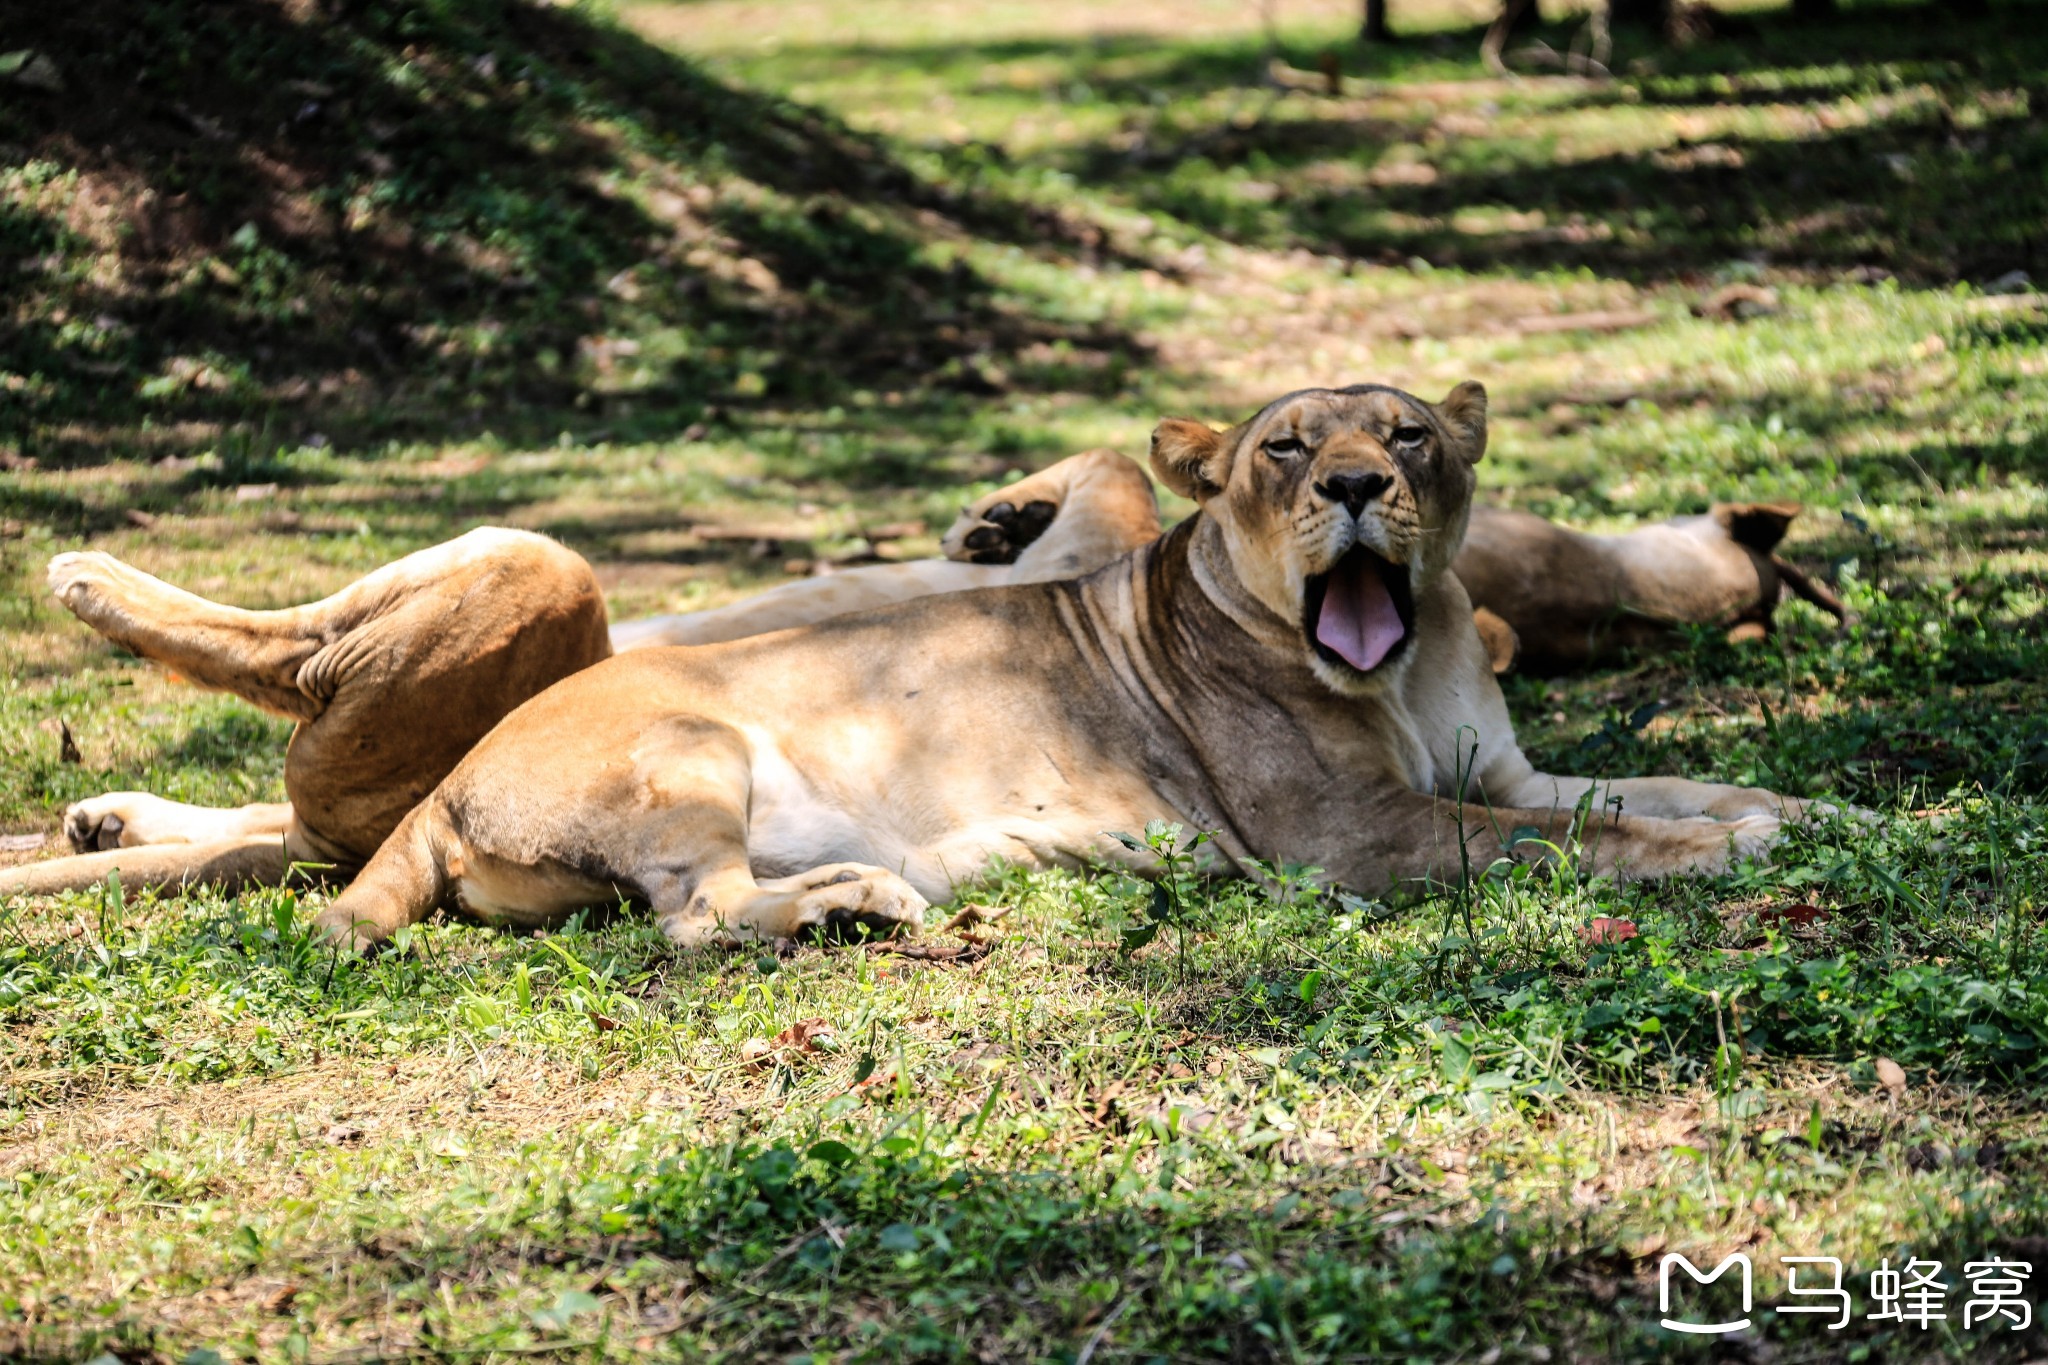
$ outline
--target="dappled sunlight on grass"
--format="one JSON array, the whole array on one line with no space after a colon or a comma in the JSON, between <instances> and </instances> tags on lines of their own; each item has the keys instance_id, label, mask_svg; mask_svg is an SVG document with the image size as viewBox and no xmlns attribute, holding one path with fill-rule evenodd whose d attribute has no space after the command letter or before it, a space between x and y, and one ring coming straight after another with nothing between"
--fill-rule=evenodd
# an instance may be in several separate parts
<instances>
[{"instance_id":1,"label":"dappled sunlight on grass","mask_svg":"<svg viewBox=\"0 0 2048 1365\"><path fill-rule=\"evenodd\" d=\"M718 605L822 566L924 554L967 498L1081 448L1142 450L1161 415L1233 420L1290 387L1376 379L1435 397L1469 377L1491 391L1482 496L1606 532L1730 500L1803 502L1783 552L1842 591L1851 627L1794 604L1761 644L1702 629L1598 675L1504 680L1522 743L1549 770L1755 782L1872 811L1794 834L1771 865L1669 887L1585 883L1567 862L1495 868L1415 904L1189 879L1169 910L1126 877L996 874L965 897L1010 912L932 961L870 948L683 955L630 912L536 939L437 921L373 962L341 961L305 937L327 889L156 897L103 891L0 908L0 1355L178 1361L399 1357L994 1359L1653 1359L1660 1253L1966 1258L2048 1249L2043 805L2048 788L2048 308L2008 271L2048 278L2040 6L2013 2L1969 23L1863 6L1820 26L1743 4L1744 31L1677 49L1623 35L1611 82L1482 73L1478 7L1394 5L1400 45L1358 49L1350 4L1229 4L683 4L310 6L204 0L119 14L98 2L28 13L7 46L50 50L72 93L0 100L0 402L0 860L52 853L65 802L120 787L213 804L280 799L284 725L124 657L87 634L42 589L47 557L89 543L203 594L259 608L308 600L408 551L486 522L547 531L591 557L616 618ZM1858 1319L1849 1348L1911 1359L1985 1344L1958 1331L1901 1337ZM1760 1353L1822 1341L1761 1311ZM1338 54L1341 94L1274 85L1314 71ZM1576 18L1533 34L1568 47Z\"/></svg>"}]
</instances>

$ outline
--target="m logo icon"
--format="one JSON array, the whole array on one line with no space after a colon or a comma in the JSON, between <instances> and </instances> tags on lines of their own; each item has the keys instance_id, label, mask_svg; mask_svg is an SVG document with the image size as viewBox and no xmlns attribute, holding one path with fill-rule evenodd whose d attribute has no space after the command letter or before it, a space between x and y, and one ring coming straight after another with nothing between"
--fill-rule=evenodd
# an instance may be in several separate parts
<instances>
[{"instance_id":1,"label":"m logo icon","mask_svg":"<svg viewBox=\"0 0 2048 1365\"><path fill-rule=\"evenodd\" d=\"M1671 1285L1673 1266L1681 1267L1694 1282L1701 1285L1712 1284L1733 1266L1740 1266L1741 1308L1746 1316L1752 1306L1752 1266L1746 1254L1734 1253L1723 1260L1710 1272L1704 1274L1686 1258L1675 1253L1664 1255L1659 1272L1659 1308L1664 1315L1660 1325L1671 1331L1695 1334L1728 1334L1746 1329L1751 1325L1748 1317L1726 1322L1705 1324L1678 1321L1667 1315L1671 1312Z\"/></svg>"}]
</instances>

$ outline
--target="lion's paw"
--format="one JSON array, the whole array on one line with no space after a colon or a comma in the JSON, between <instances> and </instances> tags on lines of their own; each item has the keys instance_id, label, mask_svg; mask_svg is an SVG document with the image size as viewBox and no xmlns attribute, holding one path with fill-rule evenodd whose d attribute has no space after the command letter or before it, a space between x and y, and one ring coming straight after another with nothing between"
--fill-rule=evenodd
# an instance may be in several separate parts
<instances>
[{"instance_id":1,"label":"lion's paw","mask_svg":"<svg viewBox=\"0 0 2048 1365\"><path fill-rule=\"evenodd\" d=\"M929 903L904 878L883 869L853 864L837 864L815 869L794 880L805 886L793 898L786 936L814 935L830 939L857 937L863 929L872 936L915 935L921 927Z\"/></svg>"},{"instance_id":2,"label":"lion's paw","mask_svg":"<svg viewBox=\"0 0 2048 1365\"><path fill-rule=\"evenodd\" d=\"M1787 824L1805 824L1842 819L1861 824L1876 823L1880 818L1875 813L1860 807L1821 800L1791 797L1758 788L1737 788L1734 794L1718 800L1707 807L1705 814L1722 821L1732 821L1755 815L1769 815Z\"/></svg>"},{"instance_id":3,"label":"lion's paw","mask_svg":"<svg viewBox=\"0 0 2048 1365\"><path fill-rule=\"evenodd\" d=\"M1769 851L1781 838L1784 822L1777 814L1757 813L1726 822L1722 828L1726 855L1723 867L1716 870L1725 870L1746 859L1767 860Z\"/></svg>"},{"instance_id":4,"label":"lion's paw","mask_svg":"<svg viewBox=\"0 0 2048 1365\"><path fill-rule=\"evenodd\" d=\"M1616 858L1616 865L1623 878L1654 879L1676 876L1711 876L1730 871L1746 859L1767 859L1768 852L1781 836L1784 821L1774 814L1756 813L1729 820L1700 817L1649 822L1655 826L1647 842Z\"/></svg>"},{"instance_id":5,"label":"lion's paw","mask_svg":"<svg viewBox=\"0 0 2048 1365\"><path fill-rule=\"evenodd\" d=\"M1015 488L994 492L969 505L942 538L942 551L948 559L985 564L1009 564L1049 529L1059 514L1059 504L1041 497L1018 502Z\"/></svg>"},{"instance_id":6,"label":"lion's paw","mask_svg":"<svg viewBox=\"0 0 2048 1365\"><path fill-rule=\"evenodd\" d=\"M378 951L389 940L390 934L376 919L341 901L337 901L316 915L312 923L312 937L315 942L330 946L345 954L368 955Z\"/></svg>"},{"instance_id":7,"label":"lion's paw","mask_svg":"<svg viewBox=\"0 0 2048 1365\"><path fill-rule=\"evenodd\" d=\"M102 551L75 551L54 556L47 567L46 580L53 595L79 619L105 633L109 627L118 627L124 618L121 605L139 588L154 582L147 576Z\"/></svg>"},{"instance_id":8,"label":"lion's paw","mask_svg":"<svg viewBox=\"0 0 2048 1365\"><path fill-rule=\"evenodd\" d=\"M74 803L66 809L63 823L66 836L74 852L81 853L137 846L146 842L139 828L131 833L130 822L122 813L135 798L148 799L144 793L119 792L106 794Z\"/></svg>"},{"instance_id":9,"label":"lion's paw","mask_svg":"<svg viewBox=\"0 0 2048 1365\"><path fill-rule=\"evenodd\" d=\"M47 583L52 593L69 608L76 610L79 602L93 592L96 586L104 586L114 577L110 567L119 563L111 556L95 550L59 553L51 559L47 567Z\"/></svg>"},{"instance_id":10,"label":"lion's paw","mask_svg":"<svg viewBox=\"0 0 2048 1365\"><path fill-rule=\"evenodd\" d=\"M828 864L795 876L765 881L740 905L714 906L702 897L693 897L687 907L660 916L659 925L670 941L683 948L736 947L751 943L807 938L838 942L868 937L911 936L920 931L928 903L905 879L884 869L856 863Z\"/></svg>"}]
</instances>

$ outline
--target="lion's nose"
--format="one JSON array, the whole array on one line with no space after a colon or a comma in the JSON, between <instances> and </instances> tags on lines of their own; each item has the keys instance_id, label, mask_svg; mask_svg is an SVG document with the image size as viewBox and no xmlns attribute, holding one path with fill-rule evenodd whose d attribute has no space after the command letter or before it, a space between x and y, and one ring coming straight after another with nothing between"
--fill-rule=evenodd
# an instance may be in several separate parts
<instances>
[{"instance_id":1,"label":"lion's nose","mask_svg":"<svg viewBox=\"0 0 2048 1365\"><path fill-rule=\"evenodd\" d=\"M1355 519L1367 505L1382 496L1393 484L1392 476L1382 471L1334 474L1314 486L1320 495L1334 502L1341 502Z\"/></svg>"}]
</instances>

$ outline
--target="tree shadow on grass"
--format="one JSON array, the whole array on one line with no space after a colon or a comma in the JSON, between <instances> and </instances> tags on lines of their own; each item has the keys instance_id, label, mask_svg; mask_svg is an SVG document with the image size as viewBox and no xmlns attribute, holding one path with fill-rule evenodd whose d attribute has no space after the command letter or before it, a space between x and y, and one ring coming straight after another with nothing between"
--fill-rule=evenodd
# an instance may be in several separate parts
<instances>
[{"instance_id":1,"label":"tree shadow on grass","mask_svg":"<svg viewBox=\"0 0 2048 1365\"><path fill-rule=\"evenodd\" d=\"M455 439L487 428L516 440L632 423L653 434L688 424L714 403L831 402L858 388L971 389L1017 354L1064 343L1131 354L1136 344L1107 326L1070 324L1009 302L972 267L926 249L945 236L1008 242L1061 259L1096 259L1109 249L1090 226L990 192L967 195L909 171L882 144L811 108L718 82L687 61L570 10L488 1L193 0L140 8L87 0L17 14L8 45L52 54L65 81L62 93L9 87L0 110L0 264L20 285L0 326L0 410L24 454L55 466L241 444L261 455L317 432L347 449L390 438Z\"/></svg>"},{"instance_id":2,"label":"tree shadow on grass","mask_svg":"<svg viewBox=\"0 0 2048 1365\"><path fill-rule=\"evenodd\" d=\"M1937 36L1910 13L1808 26L1774 14L1745 25L1745 36L1652 57L1679 74L1629 76L1535 110L1493 107L1486 130L1423 114L1419 122L1297 96L1271 100L1255 115L1209 105L1191 122L1186 104L1133 113L1119 134L1055 154L1075 176L1232 240L1392 261L1420 257L1434 264L1517 271L1568 268L1648 282L1711 270L1737 257L1817 272L1872 268L1924 283L2048 268L2048 134L2038 73L2048 62L2048 31L2039 6L2016 4L1974 23L1945 24ZM1797 132L1681 138L1669 146L1563 160L1541 121L1577 109L1642 104L1700 108L1747 102L1785 106ZM1104 86L1108 92L1177 88L1171 65ZM1380 163L1394 143L1420 143L1429 159L1390 176ZM1191 69L1195 84L1218 76L1218 55L1206 53ZM1211 167L1257 175L1251 186L1204 172Z\"/></svg>"}]
</instances>

